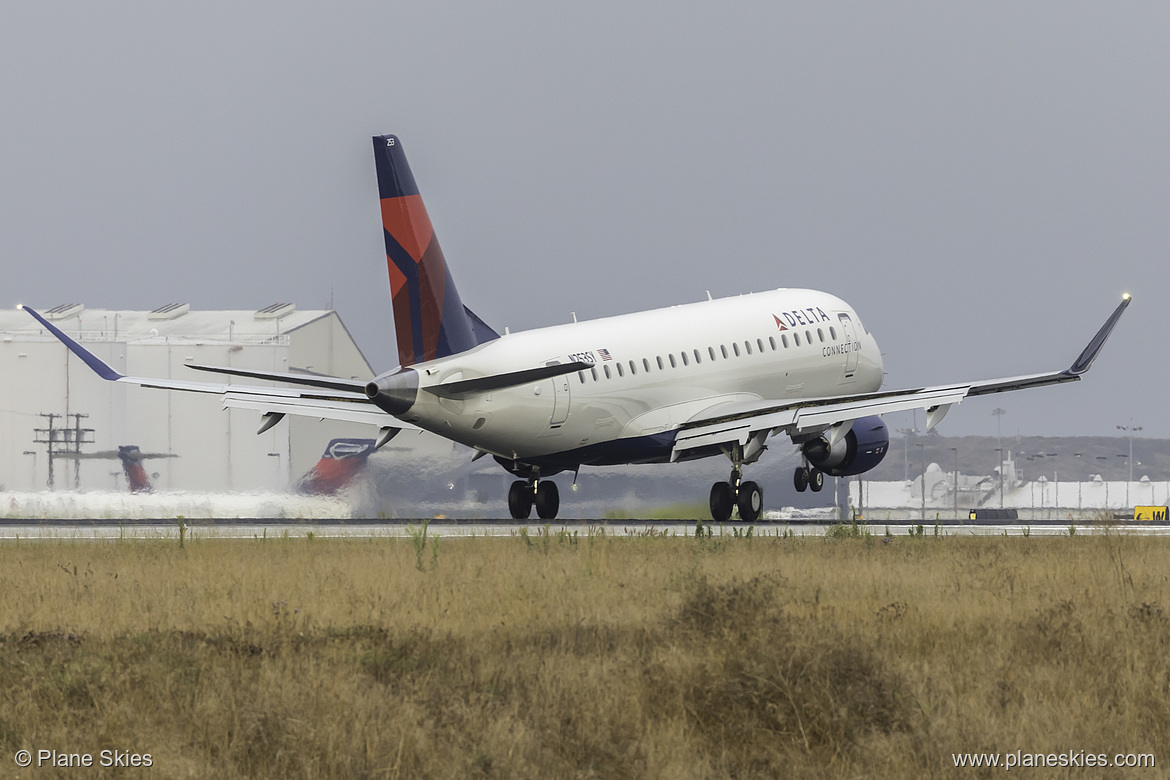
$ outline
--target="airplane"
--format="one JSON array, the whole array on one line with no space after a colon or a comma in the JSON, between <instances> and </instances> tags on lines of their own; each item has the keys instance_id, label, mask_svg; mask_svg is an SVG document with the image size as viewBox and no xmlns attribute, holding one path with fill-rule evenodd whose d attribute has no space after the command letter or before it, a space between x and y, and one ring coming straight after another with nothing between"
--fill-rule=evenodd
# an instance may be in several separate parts
<instances>
[{"instance_id":1,"label":"airplane","mask_svg":"<svg viewBox=\"0 0 1170 780\"><path fill-rule=\"evenodd\" d=\"M296 492L311 495L333 495L349 485L366 464L369 457L377 448L377 441L373 439L345 438L335 438L329 442L321 458L299 481L296 487Z\"/></svg>"},{"instance_id":2,"label":"airplane","mask_svg":"<svg viewBox=\"0 0 1170 780\"><path fill-rule=\"evenodd\" d=\"M153 488L143 464L145 459L170 458L179 457L171 453L143 453L137 445L119 445L117 450L108 450L89 453L58 453L55 457L78 460L85 459L111 459L116 458L121 461L127 483L132 493L146 493L153 492Z\"/></svg>"},{"instance_id":3,"label":"airplane","mask_svg":"<svg viewBox=\"0 0 1170 780\"><path fill-rule=\"evenodd\" d=\"M588 466L674 462L724 455L731 463L730 477L711 486L708 505L714 522L728 521L737 508L742 522L757 521L763 510L763 490L743 472L760 458L770 437L787 436L802 458L793 475L795 489L821 491L825 476L854 476L874 468L888 452L889 434L881 415L924 408L928 431L965 398L1076 381L1087 372L1131 300L1127 293L1070 367L1047 373L897 390L882 390L883 364L876 340L851 306L834 295L809 289L784 289L705 301L500 335L462 303L398 136L374 136L373 140L399 365L369 381L190 364L196 370L285 383L288 388L135 377L121 375L31 308L29 313L104 379L146 387L221 394L224 406L261 412L260 434L291 414L378 425L378 448L403 429L424 429L475 449L475 460L488 454L517 478L508 489L508 508L513 519L556 519L561 499L552 475Z\"/></svg>"}]
</instances>

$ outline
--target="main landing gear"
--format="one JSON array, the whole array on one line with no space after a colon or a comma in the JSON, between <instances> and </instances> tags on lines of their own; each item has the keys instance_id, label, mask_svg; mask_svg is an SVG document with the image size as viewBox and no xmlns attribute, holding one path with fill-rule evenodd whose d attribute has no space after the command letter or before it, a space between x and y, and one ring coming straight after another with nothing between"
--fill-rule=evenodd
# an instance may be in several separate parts
<instances>
[{"instance_id":1,"label":"main landing gear","mask_svg":"<svg viewBox=\"0 0 1170 780\"><path fill-rule=\"evenodd\" d=\"M734 508L738 508L741 520L745 522L755 522L761 516L763 501L762 490L756 482L750 481L743 482L741 468L733 468L729 481L715 483L711 489L709 506L714 523L723 523L730 519Z\"/></svg>"},{"instance_id":2,"label":"main landing gear","mask_svg":"<svg viewBox=\"0 0 1170 780\"><path fill-rule=\"evenodd\" d=\"M797 492L803 492L807 489L811 489L814 492L820 492L824 485L824 473L814 467L805 465L795 469L794 474L794 486Z\"/></svg>"},{"instance_id":3,"label":"main landing gear","mask_svg":"<svg viewBox=\"0 0 1170 780\"><path fill-rule=\"evenodd\" d=\"M554 520L559 510L559 492L556 484L550 480L540 481L536 478L512 482L508 492L508 502L511 518L518 520L528 520L534 505L540 520Z\"/></svg>"}]
</instances>

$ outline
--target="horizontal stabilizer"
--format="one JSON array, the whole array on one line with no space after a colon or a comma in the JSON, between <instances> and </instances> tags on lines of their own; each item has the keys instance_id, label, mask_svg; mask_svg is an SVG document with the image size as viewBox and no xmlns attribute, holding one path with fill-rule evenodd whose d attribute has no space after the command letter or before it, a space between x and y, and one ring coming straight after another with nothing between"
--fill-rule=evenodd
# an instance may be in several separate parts
<instances>
[{"instance_id":1,"label":"horizontal stabilizer","mask_svg":"<svg viewBox=\"0 0 1170 780\"><path fill-rule=\"evenodd\" d=\"M576 361L568 363L559 363L507 373L450 382L424 388L427 392L445 398L460 398L465 396L518 386L594 367L592 363Z\"/></svg>"},{"instance_id":2,"label":"horizontal stabilizer","mask_svg":"<svg viewBox=\"0 0 1170 780\"><path fill-rule=\"evenodd\" d=\"M366 381L351 380L319 374L307 373L275 372L229 367L222 367L187 363L187 367L197 370L228 375L239 376L289 383L349 392L364 393Z\"/></svg>"}]
</instances>

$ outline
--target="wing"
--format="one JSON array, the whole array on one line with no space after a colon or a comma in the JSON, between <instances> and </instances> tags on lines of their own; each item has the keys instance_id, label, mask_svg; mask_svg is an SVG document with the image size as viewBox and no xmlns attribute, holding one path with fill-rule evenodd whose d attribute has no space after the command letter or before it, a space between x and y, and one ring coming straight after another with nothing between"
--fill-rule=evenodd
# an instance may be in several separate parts
<instances>
[{"instance_id":1,"label":"wing","mask_svg":"<svg viewBox=\"0 0 1170 780\"><path fill-rule=\"evenodd\" d=\"M414 426L390 416L373 405L365 394L365 382L321 375L269 372L197 365L192 367L202 370L301 385L305 388L267 387L207 382L147 378L122 375L31 308L21 307L26 311L101 377L109 381L144 387L224 395L223 407L248 409L261 412L264 416L259 432L268 430L287 414L377 425L383 428L418 430Z\"/></svg>"},{"instance_id":2,"label":"wing","mask_svg":"<svg viewBox=\"0 0 1170 780\"><path fill-rule=\"evenodd\" d=\"M952 406L969 397L1077 381L1087 372L1130 302L1128 293L1086 347L1068 368L1061 371L913 389L817 398L723 404L706 409L682 425L675 442L672 460L684 459L698 450L748 444L753 439L760 443L770 434L786 433L794 440L869 416L916 409L926 409L928 430L939 423Z\"/></svg>"}]
</instances>

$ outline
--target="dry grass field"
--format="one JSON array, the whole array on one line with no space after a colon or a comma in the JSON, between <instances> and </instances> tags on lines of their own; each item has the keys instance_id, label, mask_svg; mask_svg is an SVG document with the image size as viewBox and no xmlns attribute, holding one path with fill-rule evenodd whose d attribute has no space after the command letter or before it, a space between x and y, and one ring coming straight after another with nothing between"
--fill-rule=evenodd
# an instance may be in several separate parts
<instances>
[{"instance_id":1,"label":"dry grass field","mask_svg":"<svg viewBox=\"0 0 1170 780\"><path fill-rule=\"evenodd\" d=\"M720 538L534 532L512 539L374 540L273 539L170 542L14 542L0 547L0 775L21 777L136 776L143 770L16 769L12 756L20 749L93 754L106 748L151 755L150 776L206 778L668 778L993 776L989 770L955 770L952 752L1135 752L1170 762L1170 541L1113 534L1056 538ZM1075 769L1068 777L1159 776L1164 770Z\"/></svg>"}]
</instances>

